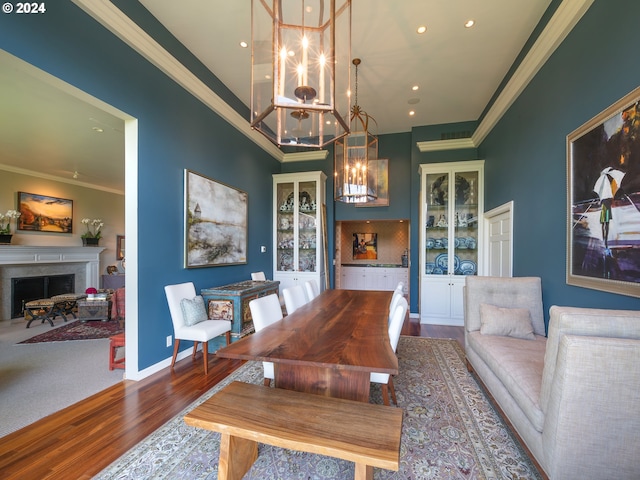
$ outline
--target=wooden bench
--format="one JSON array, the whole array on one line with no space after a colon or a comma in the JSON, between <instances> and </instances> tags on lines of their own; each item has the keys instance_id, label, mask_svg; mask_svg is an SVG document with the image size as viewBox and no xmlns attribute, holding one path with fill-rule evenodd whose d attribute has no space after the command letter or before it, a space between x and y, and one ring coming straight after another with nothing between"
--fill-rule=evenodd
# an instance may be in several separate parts
<instances>
[{"instance_id":1,"label":"wooden bench","mask_svg":"<svg viewBox=\"0 0 640 480\"><path fill-rule=\"evenodd\" d=\"M294 450L319 454L355 462L355 480L372 480L374 467L397 471L399 467L399 452L403 413L401 409L372 404L238 382L233 382L185 416L185 424L221 433L218 480L240 480L251 467L258 455L257 442Z\"/></svg>"}]
</instances>

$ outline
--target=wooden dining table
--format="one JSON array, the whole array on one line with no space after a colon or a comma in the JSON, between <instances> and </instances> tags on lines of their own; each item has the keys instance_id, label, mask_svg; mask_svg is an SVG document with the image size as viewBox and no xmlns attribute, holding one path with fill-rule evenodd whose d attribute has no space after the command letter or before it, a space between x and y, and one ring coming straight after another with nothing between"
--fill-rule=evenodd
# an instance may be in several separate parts
<instances>
[{"instance_id":1,"label":"wooden dining table","mask_svg":"<svg viewBox=\"0 0 640 480\"><path fill-rule=\"evenodd\" d=\"M389 305L393 292L382 291L338 290L331 289L323 292L312 301L264 329L218 350L216 354L221 357L235 359L274 362L275 387L365 402L369 402L370 372L398 374L398 360L389 342L388 329Z\"/></svg>"}]
</instances>

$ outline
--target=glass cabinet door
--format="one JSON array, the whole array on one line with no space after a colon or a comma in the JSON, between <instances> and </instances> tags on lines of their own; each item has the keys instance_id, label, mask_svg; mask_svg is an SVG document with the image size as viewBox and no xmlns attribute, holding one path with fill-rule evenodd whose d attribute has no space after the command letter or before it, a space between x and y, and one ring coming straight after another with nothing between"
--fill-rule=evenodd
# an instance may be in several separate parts
<instances>
[{"instance_id":1,"label":"glass cabinet door","mask_svg":"<svg viewBox=\"0 0 640 480\"><path fill-rule=\"evenodd\" d=\"M276 222L277 234L276 238L277 242L276 246L277 250L276 258L277 264L275 266L278 271L292 271L294 268L294 249L295 245L294 230L295 207L294 196L294 182L280 183L277 186L277 218Z\"/></svg>"},{"instance_id":2,"label":"glass cabinet door","mask_svg":"<svg viewBox=\"0 0 640 480\"><path fill-rule=\"evenodd\" d=\"M477 275L478 266L478 202L477 197L478 171L435 173L426 173L425 210L425 268L424 273L428 275Z\"/></svg>"},{"instance_id":3,"label":"glass cabinet door","mask_svg":"<svg viewBox=\"0 0 640 480\"><path fill-rule=\"evenodd\" d=\"M478 270L478 227L479 215L477 194L478 182L478 171L456 172L455 191L455 201L453 205L452 233L453 237L453 273L457 275L476 275Z\"/></svg>"},{"instance_id":4,"label":"glass cabinet door","mask_svg":"<svg viewBox=\"0 0 640 480\"><path fill-rule=\"evenodd\" d=\"M430 275L444 275L448 273L449 264L448 253L449 241L448 237L449 223L449 173L430 173L426 175L425 208L425 229L426 247L424 273Z\"/></svg>"},{"instance_id":5,"label":"glass cabinet door","mask_svg":"<svg viewBox=\"0 0 640 480\"><path fill-rule=\"evenodd\" d=\"M298 266L297 271L308 272L316 272L316 228L318 221L316 190L317 186L315 181L299 182L298 224L298 243L297 247L298 259Z\"/></svg>"}]
</instances>

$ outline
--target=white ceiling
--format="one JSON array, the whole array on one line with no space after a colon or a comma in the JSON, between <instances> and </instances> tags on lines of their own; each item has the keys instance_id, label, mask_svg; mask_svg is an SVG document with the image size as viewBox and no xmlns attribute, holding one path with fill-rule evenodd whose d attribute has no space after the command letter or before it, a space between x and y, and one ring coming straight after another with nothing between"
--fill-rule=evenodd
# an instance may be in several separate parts
<instances>
[{"instance_id":1,"label":"white ceiling","mask_svg":"<svg viewBox=\"0 0 640 480\"><path fill-rule=\"evenodd\" d=\"M358 103L377 123L377 134L407 132L416 126L477 120L548 6L551 0L353 0L352 35L352 56L363 59L358 71ZM34 171L74 181L71 177L77 171L78 181L124 192L124 147L123 122L100 106L68 91L51 81L47 82L0 50L0 168ZM248 106L250 90L250 50L239 47L240 40L250 43L250 0L140 0L143 5L238 97ZM421 36L415 32L419 25L427 25L427 32ZM463 23L471 18L476 25L468 30ZM417 113L412 117L407 113L412 109ZM420 86L416 92L410 88L414 85Z\"/></svg>"}]
</instances>

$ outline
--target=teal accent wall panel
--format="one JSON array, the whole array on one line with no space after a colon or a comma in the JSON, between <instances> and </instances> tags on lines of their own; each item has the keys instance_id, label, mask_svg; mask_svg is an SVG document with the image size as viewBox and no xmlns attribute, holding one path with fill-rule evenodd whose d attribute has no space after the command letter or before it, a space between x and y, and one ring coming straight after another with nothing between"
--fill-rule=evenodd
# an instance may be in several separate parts
<instances>
[{"instance_id":1,"label":"teal accent wall panel","mask_svg":"<svg viewBox=\"0 0 640 480\"><path fill-rule=\"evenodd\" d=\"M640 65L637 61L637 20L640 16L640 3L634 0L618 0L614 2L596 1L511 107L479 148L479 157L485 159L485 209L489 210L511 200L515 201L514 228L514 276L541 276L545 311L553 304L618 309L640 309L640 299L567 285L565 281L567 205L566 136L635 88L640 84Z\"/></svg>"}]
</instances>

